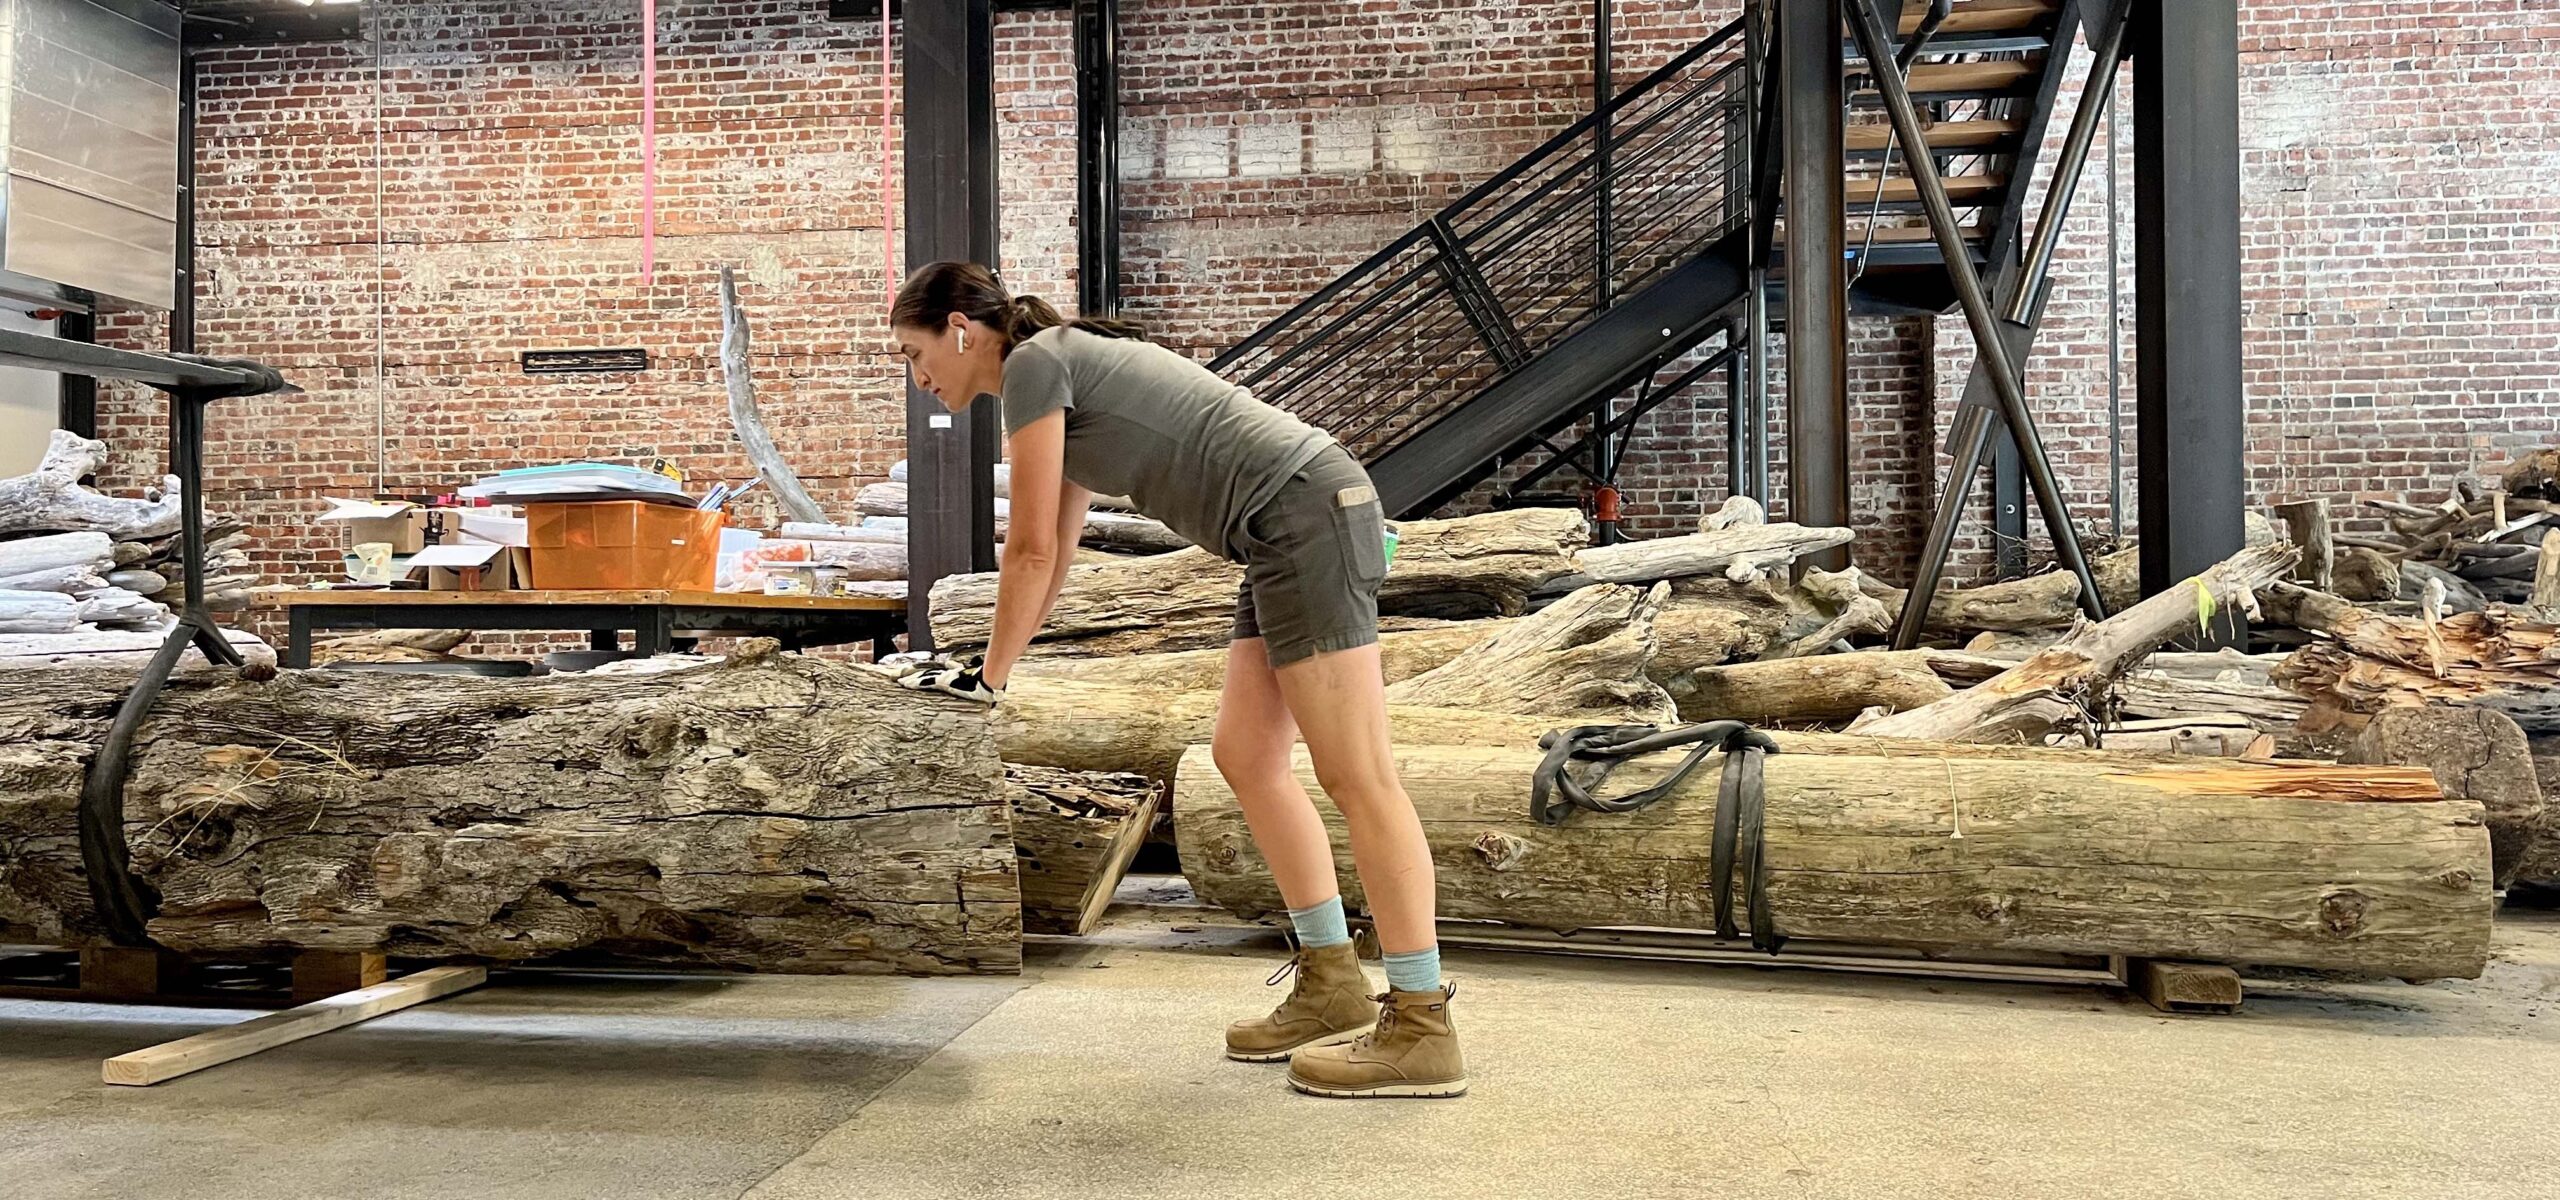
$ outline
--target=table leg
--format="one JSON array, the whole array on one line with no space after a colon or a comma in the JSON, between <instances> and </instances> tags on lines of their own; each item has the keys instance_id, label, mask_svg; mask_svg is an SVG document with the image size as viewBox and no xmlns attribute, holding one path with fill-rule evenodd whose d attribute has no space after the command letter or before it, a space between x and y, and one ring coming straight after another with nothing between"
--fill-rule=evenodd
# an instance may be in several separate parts
<instances>
[{"instance_id":1,"label":"table leg","mask_svg":"<svg viewBox=\"0 0 2560 1200\"><path fill-rule=\"evenodd\" d=\"M619 632L613 629L598 629L590 632L590 649L600 651L618 651L620 647Z\"/></svg>"},{"instance_id":2,"label":"table leg","mask_svg":"<svg viewBox=\"0 0 2560 1200\"><path fill-rule=\"evenodd\" d=\"M634 649L644 656L664 655L670 651L672 639L672 614L663 609L647 609L640 612L635 622Z\"/></svg>"},{"instance_id":3,"label":"table leg","mask_svg":"<svg viewBox=\"0 0 2560 1200\"><path fill-rule=\"evenodd\" d=\"M871 642L872 661L876 663L897 652L894 634L874 637Z\"/></svg>"},{"instance_id":4,"label":"table leg","mask_svg":"<svg viewBox=\"0 0 2560 1200\"><path fill-rule=\"evenodd\" d=\"M302 669L311 666L312 640L311 611L305 607L295 607L289 610L289 625L288 644L285 665L290 668Z\"/></svg>"}]
</instances>

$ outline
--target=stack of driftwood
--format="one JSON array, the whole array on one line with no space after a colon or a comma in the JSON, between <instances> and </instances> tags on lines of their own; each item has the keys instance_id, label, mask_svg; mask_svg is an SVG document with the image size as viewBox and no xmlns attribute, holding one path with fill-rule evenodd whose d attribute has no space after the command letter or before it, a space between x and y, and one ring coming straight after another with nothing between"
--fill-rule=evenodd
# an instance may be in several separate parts
<instances>
[{"instance_id":1,"label":"stack of driftwood","mask_svg":"<svg viewBox=\"0 0 2560 1200\"><path fill-rule=\"evenodd\" d=\"M0 636L10 637L0 657L131 641L92 634L159 630L170 622L170 606L183 600L185 578L178 536L181 514L174 476L145 498L122 498L99 493L83 483L105 462L105 443L57 429L36 472L0 480ZM235 609L245 604L249 576L244 533L236 523L214 521L207 530L208 606ZM78 642L32 641L28 638L87 638Z\"/></svg>"},{"instance_id":2,"label":"stack of driftwood","mask_svg":"<svg viewBox=\"0 0 2560 1200\"><path fill-rule=\"evenodd\" d=\"M2426 506L2367 496L2359 504L2382 515L2380 532L2331 532L2325 499L2278 506L2279 514L2302 527L2295 539L2306 547L2306 580L2348 600L2425 602L2432 588L2441 611L2471 613L2495 601L2548 611L2560 606L2560 449L2546 449L2517 460L2504 471L2497 488L2487 491L2462 482L2440 503Z\"/></svg>"},{"instance_id":3,"label":"stack of driftwood","mask_svg":"<svg viewBox=\"0 0 2560 1200\"><path fill-rule=\"evenodd\" d=\"M1383 595L1382 653L1401 772L1432 840L1447 917L1547 928L1708 925L1716 770L1703 768L1655 806L1538 825L1527 812L1540 735L1561 726L1741 717L1776 731L1783 751L1766 763L1764 894L1774 927L1792 937L1966 951L2031 950L2346 969L2414 979L2476 975L2485 963L2497 883L2535 872L2550 847L2522 721L2541 730L2551 629L2521 613L2405 614L2351 603L2294 580L2299 551L2275 538L2139 603L2126 553L2100 565L2116 616L2077 622L2067 579L2043 577L1946 592L1930 604L1933 649L1873 651L1899 596L1856 573L1793 570L1802 555L1852 542L1849 531L1766 523L1738 504L1684 537L1593 548L1578 513L1535 509L1405 524ZM586 950L772 970L1003 970L1024 927L1078 929L1169 789L1184 868L1203 899L1246 914L1280 907L1235 802L1207 755L1238 568L1188 550L1074 567L1042 640L995 711L899 689L873 670L763 652L648 673L495 680L288 672L270 683L191 675L145 737L127 804L138 869L164 899L152 930L171 945L217 953L311 947L505 959ZM53 673L35 693L0 675L0 731L0 838L32 850L0 868L0 932L89 937L70 813L94 720L123 679L105 671ZM955 643L986 634L995 580L971 575L936 586L937 626ZM2306 644L2284 657L2164 648L2252 624L2283 626ZM1611 792L1660 779L1673 754L1620 766Z\"/></svg>"}]
</instances>

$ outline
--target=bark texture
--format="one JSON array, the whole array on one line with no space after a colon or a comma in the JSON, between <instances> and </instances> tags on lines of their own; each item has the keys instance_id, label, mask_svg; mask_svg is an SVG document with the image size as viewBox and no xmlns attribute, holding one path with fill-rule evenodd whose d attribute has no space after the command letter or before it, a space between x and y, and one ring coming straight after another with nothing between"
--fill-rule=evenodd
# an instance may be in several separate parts
<instances>
[{"instance_id":1,"label":"bark texture","mask_svg":"<svg viewBox=\"0 0 2560 1200\"><path fill-rule=\"evenodd\" d=\"M1653 620L1669 596L1669 587L1657 584L1651 590L1613 584L1586 587L1465 650L1450 662L1386 688L1389 703L1552 715L1577 723L1676 723L1680 717L1672 698L1648 675L1657 649Z\"/></svg>"},{"instance_id":2,"label":"bark texture","mask_svg":"<svg viewBox=\"0 0 2560 1200\"><path fill-rule=\"evenodd\" d=\"M2014 949L2365 971L2414 979L2477 976L2488 957L2492 900L2479 805L2441 799L2426 771L2035 750L1974 757L1966 747L1927 747L1916 753L1782 753L1765 760L1767 895L1777 929L1788 936L1951 950ZM1662 802L1630 814L1575 813L1553 828L1529 820L1527 803L1537 750L1418 744L1399 746L1398 763L1433 850L1442 916L1560 929L1630 925L1696 929L1711 927L1710 854L1718 769L1704 765ZM1244 914L1277 911L1281 902L1223 779L1197 747L1177 771L1175 810L1185 871L1202 899ZM1666 752L1622 766L1607 786L1612 794L1651 784L1679 755ZM1347 904L1362 903L1343 824L1325 808ZM1312 772L1301 750L1297 770L1312 785Z\"/></svg>"},{"instance_id":3,"label":"bark texture","mask_svg":"<svg viewBox=\"0 0 2560 1200\"><path fill-rule=\"evenodd\" d=\"M1379 596L1381 614L1450 618L1519 615L1537 586L1572 571L1570 555L1586 535L1580 513L1561 509L1521 509L1442 521L1401 522L1402 541ZM1120 562L1073 567L1034 651L1080 655L1160 652L1223 645L1229 638L1243 568L1196 548ZM931 603L938 637L950 646L982 646L991 626L997 575L984 573L948 577L934 585Z\"/></svg>"},{"instance_id":4,"label":"bark texture","mask_svg":"<svg viewBox=\"0 0 2560 1200\"><path fill-rule=\"evenodd\" d=\"M1015 971L1019 963L1020 904L1000 766L983 711L965 701L917 695L866 669L771 653L764 642L722 664L647 674L502 680L310 671L249 684L212 671L180 677L142 728L126 793L135 870L161 897L151 936L173 949L204 952L379 951L407 957L517 960L579 950L775 973ZM54 668L0 673L0 935L72 946L96 941L72 817L83 771L132 672Z\"/></svg>"},{"instance_id":5,"label":"bark texture","mask_svg":"<svg viewBox=\"0 0 2560 1200\"><path fill-rule=\"evenodd\" d=\"M2273 672L2276 683L2313 702L2306 723L2316 726L2353 725L2389 707L2434 704L2472 704L2505 714L2530 733L2560 732L2560 627L2511 610L2454 613L2435 620L2379 614L2318 593L2282 587L2272 590L2271 607L2279 606L2295 626L2326 636L2302 648Z\"/></svg>"}]
</instances>

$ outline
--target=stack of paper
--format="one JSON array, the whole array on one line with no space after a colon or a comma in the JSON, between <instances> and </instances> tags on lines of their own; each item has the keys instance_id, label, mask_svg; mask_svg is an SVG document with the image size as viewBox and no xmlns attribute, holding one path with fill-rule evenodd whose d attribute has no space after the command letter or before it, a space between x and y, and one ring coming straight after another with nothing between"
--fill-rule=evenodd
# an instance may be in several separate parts
<instances>
[{"instance_id":1,"label":"stack of paper","mask_svg":"<svg viewBox=\"0 0 2560 1200\"><path fill-rule=\"evenodd\" d=\"M668 476L636 467L597 462L574 462L504 471L457 490L457 495L465 499L596 493L608 494L678 496L684 495L681 484Z\"/></svg>"}]
</instances>

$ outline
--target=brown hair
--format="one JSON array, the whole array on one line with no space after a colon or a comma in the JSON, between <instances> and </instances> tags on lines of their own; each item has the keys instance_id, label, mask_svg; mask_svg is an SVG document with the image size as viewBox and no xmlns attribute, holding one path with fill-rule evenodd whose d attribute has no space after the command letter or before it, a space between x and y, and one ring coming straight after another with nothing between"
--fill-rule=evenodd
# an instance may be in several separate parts
<instances>
[{"instance_id":1,"label":"brown hair","mask_svg":"<svg viewBox=\"0 0 2560 1200\"><path fill-rule=\"evenodd\" d=\"M993 272L978 263L963 261L937 261L916 269L897 291L890 313L891 327L940 328L954 312L998 330L1004 338L1006 351L1043 329L1063 325L1105 337L1144 339L1144 330L1132 323L1116 320L1086 318L1066 319L1051 305L1035 296L1010 296Z\"/></svg>"}]
</instances>

